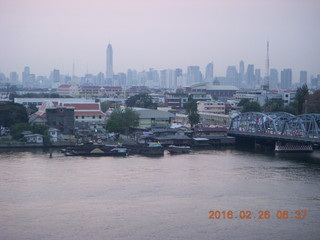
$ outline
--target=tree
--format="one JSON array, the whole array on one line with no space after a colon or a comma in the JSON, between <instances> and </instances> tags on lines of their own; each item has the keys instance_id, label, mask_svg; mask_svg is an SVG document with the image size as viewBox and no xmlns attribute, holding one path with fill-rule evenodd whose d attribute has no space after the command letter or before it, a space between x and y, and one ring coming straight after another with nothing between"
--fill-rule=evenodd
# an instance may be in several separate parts
<instances>
[{"instance_id":1,"label":"tree","mask_svg":"<svg viewBox=\"0 0 320 240\"><path fill-rule=\"evenodd\" d=\"M28 117L26 109L23 105L15 103L7 103L5 104L0 104L0 124L1 126L10 127L15 124L18 123L27 123L28 121Z\"/></svg>"},{"instance_id":2,"label":"tree","mask_svg":"<svg viewBox=\"0 0 320 240\"><path fill-rule=\"evenodd\" d=\"M116 108L120 106L116 103L106 102L101 102L100 104L101 110L102 112L106 112L109 108Z\"/></svg>"},{"instance_id":3,"label":"tree","mask_svg":"<svg viewBox=\"0 0 320 240\"><path fill-rule=\"evenodd\" d=\"M11 126L10 133L13 138L13 139L18 140L19 140L23 137L22 132L27 131L31 131L31 125L28 123L15 123L15 124Z\"/></svg>"},{"instance_id":4,"label":"tree","mask_svg":"<svg viewBox=\"0 0 320 240\"><path fill-rule=\"evenodd\" d=\"M305 112L305 101L307 100L309 93L308 87L305 83L303 86L297 89L294 102L294 106L296 110L296 114L301 114Z\"/></svg>"},{"instance_id":5,"label":"tree","mask_svg":"<svg viewBox=\"0 0 320 240\"><path fill-rule=\"evenodd\" d=\"M250 102L250 101L246 103L243 106L243 108L241 112L243 113L248 112L260 112L261 110L260 104L258 102L254 101Z\"/></svg>"},{"instance_id":6,"label":"tree","mask_svg":"<svg viewBox=\"0 0 320 240\"><path fill-rule=\"evenodd\" d=\"M241 99L238 105L239 106L243 106L248 103L250 102L250 100L245 98L243 99Z\"/></svg>"},{"instance_id":7,"label":"tree","mask_svg":"<svg viewBox=\"0 0 320 240\"><path fill-rule=\"evenodd\" d=\"M197 101L193 99L190 99L185 105L186 113L187 111L189 121L192 127L200 122L200 115L198 114L197 107Z\"/></svg>"},{"instance_id":8,"label":"tree","mask_svg":"<svg viewBox=\"0 0 320 240\"><path fill-rule=\"evenodd\" d=\"M307 101L307 112L310 113L320 113L320 90L317 90L312 94L308 96Z\"/></svg>"},{"instance_id":9,"label":"tree","mask_svg":"<svg viewBox=\"0 0 320 240\"><path fill-rule=\"evenodd\" d=\"M267 99L267 100L264 106L263 107L264 112L279 112L284 111L284 103L282 99Z\"/></svg>"},{"instance_id":10,"label":"tree","mask_svg":"<svg viewBox=\"0 0 320 240\"><path fill-rule=\"evenodd\" d=\"M119 122L118 122L114 120L108 120L106 126L106 128L109 132L124 133L125 131L124 125Z\"/></svg>"},{"instance_id":11,"label":"tree","mask_svg":"<svg viewBox=\"0 0 320 240\"><path fill-rule=\"evenodd\" d=\"M129 108L125 108L124 110L119 109L121 108L116 108L112 113L106 125L106 129L111 132L123 133L127 133L128 132L130 127L134 127L139 125L139 116L136 112Z\"/></svg>"},{"instance_id":12,"label":"tree","mask_svg":"<svg viewBox=\"0 0 320 240\"><path fill-rule=\"evenodd\" d=\"M127 108L128 107L139 107L144 108L155 109L157 108L157 104L153 103L152 98L148 93L139 93L139 94L129 97L126 101Z\"/></svg>"}]
</instances>

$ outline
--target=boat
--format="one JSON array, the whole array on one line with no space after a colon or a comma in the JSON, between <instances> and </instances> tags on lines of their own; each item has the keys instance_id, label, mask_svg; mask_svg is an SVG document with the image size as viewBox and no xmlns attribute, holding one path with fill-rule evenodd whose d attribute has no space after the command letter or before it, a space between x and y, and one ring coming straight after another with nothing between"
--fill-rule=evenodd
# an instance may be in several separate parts
<instances>
[{"instance_id":1,"label":"boat","mask_svg":"<svg viewBox=\"0 0 320 240\"><path fill-rule=\"evenodd\" d=\"M167 149L169 152L173 154L178 153L189 153L191 149L190 146L183 146L169 145Z\"/></svg>"},{"instance_id":2,"label":"boat","mask_svg":"<svg viewBox=\"0 0 320 240\"><path fill-rule=\"evenodd\" d=\"M309 153L313 152L313 148L312 145L308 144L304 145L299 144L301 145L290 143L288 143L276 142L275 148L274 152L279 153Z\"/></svg>"},{"instance_id":3,"label":"boat","mask_svg":"<svg viewBox=\"0 0 320 240\"><path fill-rule=\"evenodd\" d=\"M149 143L142 145L138 146L137 149L137 153L143 155L151 156L160 155L164 155L164 148L160 143L150 142Z\"/></svg>"},{"instance_id":4,"label":"boat","mask_svg":"<svg viewBox=\"0 0 320 240\"><path fill-rule=\"evenodd\" d=\"M65 151L65 156L127 156L128 154L128 149L124 147L122 147L118 145L107 145L90 143L86 143L84 144L80 144L73 147L68 147Z\"/></svg>"}]
</instances>

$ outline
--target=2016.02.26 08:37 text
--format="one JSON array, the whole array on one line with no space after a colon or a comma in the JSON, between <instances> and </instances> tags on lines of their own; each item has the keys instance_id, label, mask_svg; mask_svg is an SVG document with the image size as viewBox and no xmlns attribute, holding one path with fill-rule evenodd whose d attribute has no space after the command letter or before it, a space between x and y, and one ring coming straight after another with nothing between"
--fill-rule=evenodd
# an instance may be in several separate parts
<instances>
[{"instance_id":1,"label":"2016.02.26 08:37 text","mask_svg":"<svg viewBox=\"0 0 320 240\"><path fill-rule=\"evenodd\" d=\"M284 210L272 211L266 210L254 211L248 210L236 211L228 210L218 211L220 210L215 211L211 210L210 212L209 210L209 216L208 218L213 220L226 219L256 219L260 220L265 219L304 219L307 215L307 211L301 210L296 210L292 211Z\"/></svg>"}]
</instances>

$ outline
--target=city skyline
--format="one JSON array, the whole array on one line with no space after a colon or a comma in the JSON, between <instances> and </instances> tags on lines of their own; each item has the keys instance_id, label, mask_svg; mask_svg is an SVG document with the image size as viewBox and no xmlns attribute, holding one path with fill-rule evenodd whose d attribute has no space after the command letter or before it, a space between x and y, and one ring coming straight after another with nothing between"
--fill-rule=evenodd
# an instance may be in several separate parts
<instances>
[{"instance_id":1,"label":"city skyline","mask_svg":"<svg viewBox=\"0 0 320 240\"><path fill-rule=\"evenodd\" d=\"M95 74L106 71L105 50L109 40L114 50L113 73L125 72L129 69L143 70L154 69L168 69L181 68L185 70L190 66L200 66L201 71L205 74L205 67L210 62L214 63L215 76L224 76L228 66L237 66L242 59L246 65L251 64L260 69L263 77L265 71L266 53L266 42L270 41L270 68L282 69L293 68L293 82L299 82L299 72L305 69L309 75L320 73L320 47L317 41L320 36L320 30L317 25L319 21L320 2L315 0L299 1L294 0L276 1L255 1L251 0L235 1L230 0L224 1L195 0L170 2L170 7L163 1L154 0L150 1L102 1L94 0L89 2L69 0L59 3L50 0L44 1L33 0L23 1L0 0L0 31L4 37L0 41L0 49L3 56L0 60L0 71L8 76L12 71L21 74L23 67L28 66L39 75L47 75L54 69L59 69L63 73L71 75L75 64L75 74L81 76L88 72Z\"/></svg>"}]
</instances>

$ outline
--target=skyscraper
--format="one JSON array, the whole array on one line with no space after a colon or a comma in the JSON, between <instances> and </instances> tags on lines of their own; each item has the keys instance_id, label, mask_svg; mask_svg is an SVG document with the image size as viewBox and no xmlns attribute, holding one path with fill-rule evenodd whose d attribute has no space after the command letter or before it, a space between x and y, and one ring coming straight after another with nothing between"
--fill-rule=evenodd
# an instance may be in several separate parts
<instances>
[{"instance_id":1,"label":"skyscraper","mask_svg":"<svg viewBox=\"0 0 320 240\"><path fill-rule=\"evenodd\" d=\"M198 66L188 66L187 71L187 84L199 83L202 82L202 74L200 70L200 67Z\"/></svg>"},{"instance_id":2,"label":"skyscraper","mask_svg":"<svg viewBox=\"0 0 320 240\"><path fill-rule=\"evenodd\" d=\"M249 64L247 67L246 78L247 87L250 88L254 88L255 77L254 76L254 66L253 64Z\"/></svg>"},{"instance_id":3,"label":"skyscraper","mask_svg":"<svg viewBox=\"0 0 320 240\"><path fill-rule=\"evenodd\" d=\"M212 82L213 80L213 62L210 62L206 67L205 77L205 81Z\"/></svg>"},{"instance_id":4,"label":"skyscraper","mask_svg":"<svg viewBox=\"0 0 320 240\"><path fill-rule=\"evenodd\" d=\"M292 85L292 70L290 69L285 69L281 71L281 89L290 89Z\"/></svg>"},{"instance_id":5,"label":"skyscraper","mask_svg":"<svg viewBox=\"0 0 320 240\"><path fill-rule=\"evenodd\" d=\"M229 85L238 86L237 81L237 77L238 75L237 70L235 66L228 66L226 73L226 80L224 84Z\"/></svg>"},{"instance_id":6,"label":"skyscraper","mask_svg":"<svg viewBox=\"0 0 320 240\"><path fill-rule=\"evenodd\" d=\"M270 69L269 84L269 89L277 89L279 80L278 79L278 73L277 69L272 68Z\"/></svg>"},{"instance_id":7,"label":"skyscraper","mask_svg":"<svg viewBox=\"0 0 320 240\"><path fill-rule=\"evenodd\" d=\"M300 71L300 86L304 86L302 85L307 84L307 71Z\"/></svg>"},{"instance_id":8,"label":"skyscraper","mask_svg":"<svg viewBox=\"0 0 320 240\"><path fill-rule=\"evenodd\" d=\"M108 44L106 55L106 74L107 84L113 85L113 74L114 76L113 69L113 52L112 45L110 44Z\"/></svg>"}]
</instances>

